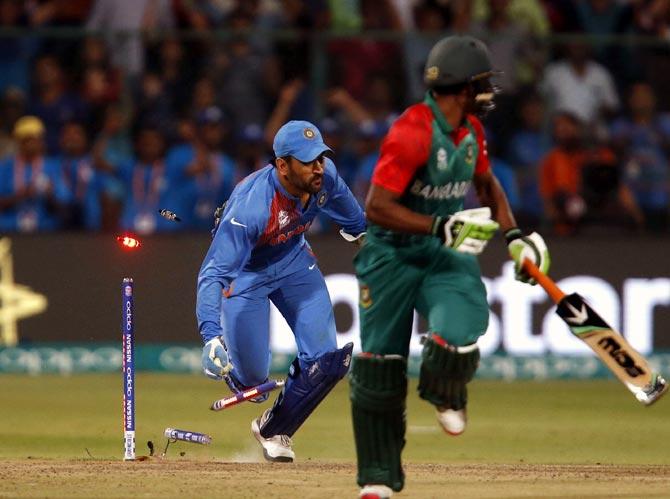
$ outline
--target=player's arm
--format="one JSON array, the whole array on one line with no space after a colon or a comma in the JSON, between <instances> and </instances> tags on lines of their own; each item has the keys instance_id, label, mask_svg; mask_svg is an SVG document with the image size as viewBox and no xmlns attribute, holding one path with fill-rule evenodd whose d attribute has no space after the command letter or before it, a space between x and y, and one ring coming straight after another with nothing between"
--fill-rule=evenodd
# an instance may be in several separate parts
<instances>
[{"instance_id":1,"label":"player's arm","mask_svg":"<svg viewBox=\"0 0 670 499\"><path fill-rule=\"evenodd\" d=\"M233 204L230 210L226 211L219 224L198 276L196 312L199 330L204 342L201 360L204 374L213 380L222 380L233 367L228 356L222 337L223 331L220 324L222 296L226 290L231 293L231 284L246 263L257 240L259 232L253 216L253 211L249 212L248 207Z\"/></svg>"},{"instance_id":2,"label":"player's arm","mask_svg":"<svg viewBox=\"0 0 670 499\"><path fill-rule=\"evenodd\" d=\"M493 217L499 224L503 231L511 259L515 262L516 279L533 285L537 282L527 274L522 265L525 259L529 259L546 273L550 265L550 258L547 246L542 237L536 232L526 235L518 228L505 193L492 171L490 166L483 127L477 118L470 115L469 119L475 131L479 149L473 180L478 198L481 204L491 210Z\"/></svg>"},{"instance_id":3,"label":"player's arm","mask_svg":"<svg viewBox=\"0 0 670 499\"><path fill-rule=\"evenodd\" d=\"M542 237L536 232L526 235L518 228L505 193L500 184L491 170L483 126L476 117L468 115L468 119L474 130L479 150L473 180L478 198L481 204L490 209L493 217L499 224L503 231L511 259L515 262L516 279L535 285L536 281L527 274L522 265L525 259L529 259L544 272L548 271L550 263L550 258L547 246Z\"/></svg>"},{"instance_id":4,"label":"player's arm","mask_svg":"<svg viewBox=\"0 0 670 499\"><path fill-rule=\"evenodd\" d=\"M367 218L372 222L382 227L400 232L414 233L419 234L431 234L433 230L434 217L416 212L407 208L398 201L401 196L397 193L379 185L372 183L366 199L365 209Z\"/></svg>"},{"instance_id":5,"label":"player's arm","mask_svg":"<svg viewBox=\"0 0 670 499\"><path fill-rule=\"evenodd\" d=\"M498 222L503 232L505 232L518 226L517 225L505 193L497 179L489 168L481 173L475 173L473 177L473 181L480 204L490 208L492 213L492 217Z\"/></svg>"},{"instance_id":6,"label":"player's arm","mask_svg":"<svg viewBox=\"0 0 670 499\"><path fill-rule=\"evenodd\" d=\"M434 217L416 212L402 205L399 201L415 175L418 169L425 165L429 155L432 136L432 113L426 106L416 106L406 111L392 126L382 144L379 159L375 167L365 205L366 216L372 222L382 227L400 232L420 234L431 234L434 223Z\"/></svg>"},{"instance_id":7,"label":"player's arm","mask_svg":"<svg viewBox=\"0 0 670 499\"><path fill-rule=\"evenodd\" d=\"M228 289L248 260L259 236L258 223L252 213L244 209L242 204L238 203L226 210L203 262L198 276L196 312L200 334L205 342L222 334L220 322L221 306L221 300L223 292Z\"/></svg>"}]
</instances>

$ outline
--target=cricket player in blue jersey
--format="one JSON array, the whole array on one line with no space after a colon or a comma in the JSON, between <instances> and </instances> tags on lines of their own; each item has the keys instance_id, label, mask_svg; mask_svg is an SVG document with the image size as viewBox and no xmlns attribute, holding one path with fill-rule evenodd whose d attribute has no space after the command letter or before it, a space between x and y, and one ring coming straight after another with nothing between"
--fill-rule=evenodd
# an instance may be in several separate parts
<instances>
[{"instance_id":1,"label":"cricket player in blue jersey","mask_svg":"<svg viewBox=\"0 0 670 499\"><path fill-rule=\"evenodd\" d=\"M341 234L349 241L360 240L366 226L364 214L345 182L340 178L332 161L324 156L330 150L315 125L305 121L290 121L277 132L273 145L275 157L271 164L250 175L237 185L226 204L198 276L197 309L198 327L204 341L202 361L204 373L210 378L226 381L235 393L268 380L270 364L269 335L270 300L277 307L294 333L299 353L290 367L285 386L273 406L251 423L252 432L262 447L266 460L292 463L294 456L291 437L340 379L347 373L351 361L352 343L337 349L335 320L327 287L314 254L304 236L315 217L323 211L342 227Z\"/></svg>"}]
</instances>

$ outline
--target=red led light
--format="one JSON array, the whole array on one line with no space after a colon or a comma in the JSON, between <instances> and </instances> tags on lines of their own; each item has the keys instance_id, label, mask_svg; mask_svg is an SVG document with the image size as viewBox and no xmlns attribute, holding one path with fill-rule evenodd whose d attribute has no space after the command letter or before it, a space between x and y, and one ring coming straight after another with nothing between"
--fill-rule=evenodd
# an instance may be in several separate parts
<instances>
[{"instance_id":1,"label":"red led light","mask_svg":"<svg viewBox=\"0 0 670 499\"><path fill-rule=\"evenodd\" d=\"M121 245L128 249L134 249L138 248L142 245L141 244L139 240L131 236L117 236L117 242L118 240L121 244Z\"/></svg>"}]
</instances>

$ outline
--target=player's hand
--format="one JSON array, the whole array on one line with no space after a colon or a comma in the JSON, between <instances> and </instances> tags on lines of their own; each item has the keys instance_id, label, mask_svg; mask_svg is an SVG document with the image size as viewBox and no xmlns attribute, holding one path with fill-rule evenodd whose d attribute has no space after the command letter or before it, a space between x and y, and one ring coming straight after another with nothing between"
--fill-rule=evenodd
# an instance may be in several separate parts
<instances>
[{"instance_id":1,"label":"player's hand","mask_svg":"<svg viewBox=\"0 0 670 499\"><path fill-rule=\"evenodd\" d=\"M204 374L208 377L215 380L224 380L223 376L227 374L234 367L230 362L224 344L218 336L206 342L203 348L202 359L202 365Z\"/></svg>"},{"instance_id":2,"label":"player's hand","mask_svg":"<svg viewBox=\"0 0 670 499\"><path fill-rule=\"evenodd\" d=\"M549 252L545 242L541 236L535 232L526 236L517 228L506 231L505 237L508 243L508 247L510 255L515 264L516 279L532 285L538 284L536 280L532 278L523 270L522 265L523 261L527 258L535 264L545 275L548 271L551 263Z\"/></svg>"},{"instance_id":3,"label":"player's hand","mask_svg":"<svg viewBox=\"0 0 670 499\"><path fill-rule=\"evenodd\" d=\"M458 211L445 220L436 220L434 234L440 237L443 241L446 247L450 247L460 252L477 255L482 252L499 227L498 223L491 219L491 210L487 207Z\"/></svg>"}]
</instances>

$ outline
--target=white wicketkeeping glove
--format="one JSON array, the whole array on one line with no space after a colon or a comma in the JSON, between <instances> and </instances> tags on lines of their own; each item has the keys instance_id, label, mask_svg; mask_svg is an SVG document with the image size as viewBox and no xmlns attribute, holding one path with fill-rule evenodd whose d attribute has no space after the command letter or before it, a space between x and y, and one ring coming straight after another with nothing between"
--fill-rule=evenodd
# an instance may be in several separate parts
<instances>
[{"instance_id":1,"label":"white wicketkeeping glove","mask_svg":"<svg viewBox=\"0 0 670 499\"><path fill-rule=\"evenodd\" d=\"M228 373L233 367L229 360L227 352L224 345L219 337L215 337L206 342L203 348L202 356L201 360L204 374L208 377L215 380L222 380L224 375Z\"/></svg>"},{"instance_id":2,"label":"white wicketkeeping glove","mask_svg":"<svg viewBox=\"0 0 670 499\"><path fill-rule=\"evenodd\" d=\"M445 246L450 247L460 252L477 255L482 252L499 227L498 223L491 219L491 210L487 206L482 208L470 209L457 212L444 221L436 220L436 224L434 230L434 234L440 237L444 242Z\"/></svg>"},{"instance_id":3,"label":"white wicketkeeping glove","mask_svg":"<svg viewBox=\"0 0 670 499\"><path fill-rule=\"evenodd\" d=\"M533 285L537 284L536 280L531 278L524 272L522 267L523 261L527 258L535 264L545 275L549 269L551 261L548 249L546 244L542 237L536 232L526 236L517 228L508 230L504 235L508 243L508 248L510 256L515 263L515 272L517 280Z\"/></svg>"}]
</instances>

